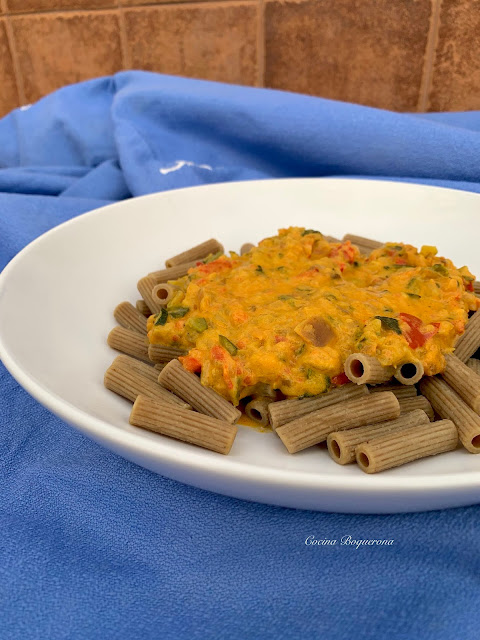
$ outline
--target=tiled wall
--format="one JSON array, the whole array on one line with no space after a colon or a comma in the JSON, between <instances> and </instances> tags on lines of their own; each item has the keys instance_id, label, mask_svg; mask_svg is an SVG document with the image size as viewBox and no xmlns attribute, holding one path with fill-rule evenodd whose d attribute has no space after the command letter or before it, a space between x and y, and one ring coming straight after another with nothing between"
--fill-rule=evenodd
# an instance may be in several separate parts
<instances>
[{"instance_id":1,"label":"tiled wall","mask_svg":"<svg viewBox=\"0 0 480 640\"><path fill-rule=\"evenodd\" d=\"M131 68L136 68L242 84L279 88L403 111L480 109L480 0L237 0L199 1L163 0L0 0L0 116L19 105L32 102L62 85Z\"/></svg>"}]
</instances>

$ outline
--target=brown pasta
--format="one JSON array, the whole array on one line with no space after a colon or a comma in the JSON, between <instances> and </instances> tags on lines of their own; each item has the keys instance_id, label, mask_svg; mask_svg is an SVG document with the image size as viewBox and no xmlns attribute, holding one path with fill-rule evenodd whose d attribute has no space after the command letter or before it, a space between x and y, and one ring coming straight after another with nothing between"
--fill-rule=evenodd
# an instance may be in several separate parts
<instances>
[{"instance_id":1,"label":"brown pasta","mask_svg":"<svg viewBox=\"0 0 480 640\"><path fill-rule=\"evenodd\" d=\"M152 292L152 296L156 303L162 306L162 307L168 304L179 290L179 288L172 285L168 283L161 283L154 286Z\"/></svg>"},{"instance_id":2,"label":"brown pasta","mask_svg":"<svg viewBox=\"0 0 480 640\"><path fill-rule=\"evenodd\" d=\"M480 283L479 281L475 281L473 284L474 292L478 297L480 294Z\"/></svg>"},{"instance_id":3,"label":"brown pasta","mask_svg":"<svg viewBox=\"0 0 480 640\"><path fill-rule=\"evenodd\" d=\"M341 243L342 241L337 238L333 237L334 236L325 235L324 238L326 240L330 243Z\"/></svg>"},{"instance_id":4,"label":"brown pasta","mask_svg":"<svg viewBox=\"0 0 480 640\"><path fill-rule=\"evenodd\" d=\"M136 305L135 305L138 311L147 318L151 315L151 312L148 306L143 299L141 299L136 301Z\"/></svg>"},{"instance_id":5,"label":"brown pasta","mask_svg":"<svg viewBox=\"0 0 480 640\"><path fill-rule=\"evenodd\" d=\"M191 409L189 405L173 394L166 390L156 382L148 378L138 369L122 361L116 359L107 370L104 377L104 384L106 388L127 399L134 402L138 395L142 395L159 400L163 403L169 403L180 407L186 410Z\"/></svg>"},{"instance_id":6,"label":"brown pasta","mask_svg":"<svg viewBox=\"0 0 480 640\"><path fill-rule=\"evenodd\" d=\"M412 360L403 364L396 369L394 376L401 384L406 385L413 385L419 381L422 377L424 373L424 368L421 362L417 360Z\"/></svg>"},{"instance_id":7,"label":"brown pasta","mask_svg":"<svg viewBox=\"0 0 480 640\"><path fill-rule=\"evenodd\" d=\"M144 362L137 359L124 354L120 354L113 362L114 365L119 363L125 366L127 366L136 370L145 377L149 378L152 382L158 383L158 372L152 364L147 364Z\"/></svg>"},{"instance_id":8,"label":"brown pasta","mask_svg":"<svg viewBox=\"0 0 480 640\"><path fill-rule=\"evenodd\" d=\"M165 261L166 266L171 268L177 265L187 263L192 261L201 260L211 254L215 254L219 252L223 253L224 249L222 245L215 239L210 239L206 241L170 258Z\"/></svg>"},{"instance_id":9,"label":"brown pasta","mask_svg":"<svg viewBox=\"0 0 480 640\"><path fill-rule=\"evenodd\" d=\"M237 409L229 402L212 389L202 385L198 377L194 374L184 369L178 360L171 360L160 373L158 379L159 383L166 388L182 398L199 412L230 423L236 422L241 417L241 412Z\"/></svg>"},{"instance_id":10,"label":"brown pasta","mask_svg":"<svg viewBox=\"0 0 480 640\"><path fill-rule=\"evenodd\" d=\"M449 419L426 424L421 424L404 430L388 433L356 446L356 458L358 466L366 473L375 473L426 457L453 450L458 446L458 434L455 424Z\"/></svg>"},{"instance_id":11,"label":"brown pasta","mask_svg":"<svg viewBox=\"0 0 480 640\"><path fill-rule=\"evenodd\" d=\"M411 385L407 386L399 383L397 384L388 384L373 386L369 389L370 393L376 393L380 392L389 391L393 393L399 399L409 398L417 396L417 390L415 386Z\"/></svg>"},{"instance_id":12,"label":"brown pasta","mask_svg":"<svg viewBox=\"0 0 480 640\"><path fill-rule=\"evenodd\" d=\"M458 394L477 414L480 413L480 376L455 356L450 354L445 356L446 362L446 367L442 375L443 378Z\"/></svg>"},{"instance_id":13,"label":"brown pasta","mask_svg":"<svg viewBox=\"0 0 480 640\"><path fill-rule=\"evenodd\" d=\"M242 256L250 251L254 246L256 246L251 243L246 243L242 245L240 249L240 255L242 255Z\"/></svg>"},{"instance_id":14,"label":"brown pasta","mask_svg":"<svg viewBox=\"0 0 480 640\"><path fill-rule=\"evenodd\" d=\"M159 313L162 308L162 304L157 300L155 300L152 294L153 290L156 285L154 278L150 276L145 276L139 280L137 284L137 288L148 307L152 313Z\"/></svg>"},{"instance_id":15,"label":"brown pasta","mask_svg":"<svg viewBox=\"0 0 480 640\"><path fill-rule=\"evenodd\" d=\"M400 413L399 402L393 393L386 392L341 403L316 411L277 428L276 432L290 453L295 453L324 441L331 432L398 418Z\"/></svg>"},{"instance_id":16,"label":"brown pasta","mask_svg":"<svg viewBox=\"0 0 480 640\"><path fill-rule=\"evenodd\" d=\"M255 422L263 426L269 426L269 417L268 408L271 403L271 398L258 396L249 401L245 406L245 412L248 417Z\"/></svg>"},{"instance_id":17,"label":"brown pasta","mask_svg":"<svg viewBox=\"0 0 480 640\"><path fill-rule=\"evenodd\" d=\"M297 398L271 403L269 407L270 424L274 430L283 425L320 409L345 401L362 397L368 395L368 388L364 385L347 384L329 391L328 393L306 398L299 399Z\"/></svg>"},{"instance_id":18,"label":"brown pasta","mask_svg":"<svg viewBox=\"0 0 480 640\"><path fill-rule=\"evenodd\" d=\"M480 346L480 308L471 316L466 325L465 331L456 343L454 353L457 358L464 362L472 356Z\"/></svg>"},{"instance_id":19,"label":"brown pasta","mask_svg":"<svg viewBox=\"0 0 480 640\"><path fill-rule=\"evenodd\" d=\"M146 320L145 316L141 313L129 302L126 301L118 304L114 311L114 316L119 325L142 334L146 335L147 331Z\"/></svg>"},{"instance_id":20,"label":"brown pasta","mask_svg":"<svg viewBox=\"0 0 480 640\"><path fill-rule=\"evenodd\" d=\"M365 248L370 252L373 250L383 246L384 243L367 238L359 236L352 234L345 234L342 241L349 241L353 244L361 246Z\"/></svg>"},{"instance_id":21,"label":"brown pasta","mask_svg":"<svg viewBox=\"0 0 480 640\"><path fill-rule=\"evenodd\" d=\"M431 421L435 420L434 419L434 412L432 406L429 401L424 395L420 395L410 398L399 398L400 414L405 414L419 409L425 412Z\"/></svg>"},{"instance_id":22,"label":"brown pasta","mask_svg":"<svg viewBox=\"0 0 480 640\"><path fill-rule=\"evenodd\" d=\"M427 397L435 411L442 418L452 420L458 429L460 441L465 448L472 453L480 453L480 418L461 398L445 381L435 376L433 377L424 377L420 384L421 392Z\"/></svg>"},{"instance_id":23,"label":"brown pasta","mask_svg":"<svg viewBox=\"0 0 480 640\"><path fill-rule=\"evenodd\" d=\"M156 364L165 364L187 353L186 351L175 347L169 347L157 344L150 344L148 348L148 356L150 361Z\"/></svg>"},{"instance_id":24,"label":"brown pasta","mask_svg":"<svg viewBox=\"0 0 480 640\"><path fill-rule=\"evenodd\" d=\"M147 275L154 278L155 284L159 284L178 279L188 274L189 269L195 267L198 261L189 261L191 262L181 263L169 268L164 269L151 272Z\"/></svg>"},{"instance_id":25,"label":"brown pasta","mask_svg":"<svg viewBox=\"0 0 480 640\"><path fill-rule=\"evenodd\" d=\"M466 361L466 365L476 373L480 375L480 360L472 358L471 358Z\"/></svg>"},{"instance_id":26,"label":"brown pasta","mask_svg":"<svg viewBox=\"0 0 480 640\"><path fill-rule=\"evenodd\" d=\"M393 367L381 365L377 358L361 353L353 353L346 359L344 367L344 372L349 379L356 384L379 384L387 381L391 379L395 371Z\"/></svg>"},{"instance_id":27,"label":"brown pasta","mask_svg":"<svg viewBox=\"0 0 480 640\"><path fill-rule=\"evenodd\" d=\"M236 436L237 426L192 411L188 411L144 396L139 394L134 404L130 416L130 424L146 429L223 454L229 454Z\"/></svg>"},{"instance_id":28,"label":"brown pasta","mask_svg":"<svg viewBox=\"0 0 480 640\"><path fill-rule=\"evenodd\" d=\"M142 335L137 332L119 326L112 328L109 334L107 340L110 347L121 352L144 361L149 362L148 347L147 337Z\"/></svg>"},{"instance_id":29,"label":"brown pasta","mask_svg":"<svg viewBox=\"0 0 480 640\"><path fill-rule=\"evenodd\" d=\"M421 424L431 422L424 411L420 410L416 410L403 415L396 419L346 430L334 432L330 433L327 438L327 445L329 453L332 459L339 464L343 465L355 462L355 447L359 444L381 435L395 431L403 430Z\"/></svg>"}]
</instances>

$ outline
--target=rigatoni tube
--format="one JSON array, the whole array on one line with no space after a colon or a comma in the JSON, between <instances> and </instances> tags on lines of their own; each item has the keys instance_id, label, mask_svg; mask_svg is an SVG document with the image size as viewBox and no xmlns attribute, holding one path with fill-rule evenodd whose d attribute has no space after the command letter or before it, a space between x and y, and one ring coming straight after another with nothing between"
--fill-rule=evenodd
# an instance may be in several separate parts
<instances>
[{"instance_id":1,"label":"rigatoni tube","mask_svg":"<svg viewBox=\"0 0 480 640\"><path fill-rule=\"evenodd\" d=\"M331 432L365 425L397 418L400 414L399 403L393 393L385 392L341 403L316 411L277 428L276 432L290 453L294 453L324 441Z\"/></svg>"},{"instance_id":2,"label":"rigatoni tube","mask_svg":"<svg viewBox=\"0 0 480 640\"><path fill-rule=\"evenodd\" d=\"M430 422L429 418L423 410L416 410L403 415L396 419L346 430L333 432L328 435L327 442L328 451L332 459L339 464L343 465L355 462L355 447L360 443L369 441L370 439L393 431L397 431Z\"/></svg>"},{"instance_id":3,"label":"rigatoni tube","mask_svg":"<svg viewBox=\"0 0 480 640\"><path fill-rule=\"evenodd\" d=\"M269 417L268 408L272 401L272 399L268 397L264 397L258 396L249 401L245 406L245 412L248 417L255 422L263 426L269 426Z\"/></svg>"},{"instance_id":4,"label":"rigatoni tube","mask_svg":"<svg viewBox=\"0 0 480 640\"><path fill-rule=\"evenodd\" d=\"M460 441L465 448L472 453L480 453L480 418L462 399L444 380L435 376L433 377L424 377L420 383L420 391L427 397L437 414L442 418L452 420L458 429Z\"/></svg>"},{"instance_id":5,"label":"rigatoni tube","mask_svg":"<svg viewBox=\"0 0 480 640\"><path fill-rule=\"evenodd\" d=\"M162 306L159 301L154 298L152 294L153 290L156 285L155 279L150 276L145 276L138 281L137 286L138 290L148 307L152 313L158 313L162 310Z\"/></svg>"},{"instance_id":6,"label":"rigatoni tube","mask_svg":"<svg viewBox=\"0 0 480 640\"><path fill-rule=\"evenodd\" d=\"M209 254L215 254L219 252L223 253L224 249L222 245L215 239L210 239L206 241L170 258L165 261L166 266L171 268L177 265L206 258Z\"/></svg>"},{"instance_id":7,"label":"rigatoni tube","mask_svg":"<svg viewBox=\"0 0 480 640\"><path fill-rule=\"evenodd\" d=\"M377 358L361 353L353 353L346 359L344 367L344 372L349 379L356 384L377 384L385 382L391 379L395 371L394 367L388 366L384 366L379 362Z\"/></svg>"},{"instance_id":8,"label":"rigatoni tube","mask_svg":"<svg viewBox=\"0 0 480 640\"><path fill-rule=\"evenodd\" d=\"M413 385L419 381L422 377L424 373L424 368L421 362L417 360L412 360L405 363L396 368L394 376L401 384L406 385Z\"/></svg>"},{"instance_id":9,"label":"rigatoni tube","mask_svg":"<svg viewBox=\"0 0 480 640\"><path fill-rule=\"evenodd\" d=\"M169 362L173 359L186 354L186 351L175 347L170 347L157 344L150 344L148 348L148 355L150 360L155 363L162 364Z\"/></svg>"},{"instance_id":10,"label":"rigatoni tube","mask_svg":"<svg viewBox=\"0 0 480 640\"><path fill-rule=\"evenodd\" d=\"M180 408L139 395L134 404L130 416L130 424L149 430L223 454L229 454L237 432L237 427L227 422L221 421L202 414Z\"/></svg>"},{"instance_id":11,"label":"rigatoni tube","mask_svg":"<svg viewBox=\"0 0 480 640\"><path fill-rule=\"evenodd\" d=\"M470 358L466 361L466 365L476 373L480 375L480 360L472 358Z\"/></svg>"},{"instance_id":12,"label":"rigatoni tube","mask_svg":"<svg viewBox=\"0 0 480 640\"><path fill-rule=\"evenodd\" d=\"M151 315L151 312L148 306L143 299L141 299L136 301L136 309L143 315L147 318Z\"/></svg>"},{"instance_id":13,"label":"rigatoni tube","mask_svg":"<svg viewBox=\"0 0 480 640\"><path fill-rule=\"evenodd\" d=\"M454 355L463 362L470 358L480 346L480 308L471 316L466 325L465 331L458 340L455 346Z\"/></svg>"},{"instance_id":14,"label":"rigatoni tube","mask_svg":"<svg viewBox=\"0 0 480 640\"><path fill-rule=\"evenodd\" d=\"M179 398L165 389L156 382L143 375L140 370L123 361L116 359L107 370L104 377L104 383L106 388L131 401L134 402L138 395L142 395L175 405L187 410L191 407Z\"/></svg>"},{"instance_id":15,"label":"rigatoni tube","mask_svg":"<svg viewBox=\"0 0 480 640\"><path fill-rule=\"evenodd\" d=\"M149 362L148 347L147 337L142 335L135 331L130 330L120 326L112 328L107 339L109 346L121 352L139 359Z\"/></svg>"},{"instance_id":16,"label":"rigatoni tube","mask_svg":"<svg viewBox=\"0 0 480 640\"><path fill-rule=\"evenodd\" d=\"M196 266L196 261L191 261L186 263L182 263L172 267L160 270L154 271L148 274L152 278L153 278L156 284L164 283L172 280L176 280L188 274L189 269Z\"/></svg>"},{"instance_id":17,"label":"rigatoni tube","mask_svg":"<svg viewBox=\"0 0 480 640\"><path fill-rule=\"evenodd\" d=\"M241 417L241 412L237 409L229 402L212 389L202 385L198 377L194 374L185 370L178 360L171 360L160 373L158 379L159 383L166 388L182 398L199 412L230 423L236 422Z\"/></svg>"},{"instance_id":18,"label":"rigatoni tube","mask_svg":"<svg viewBox=\"0 0 480 640\"><path fill-rule=\"evenodd\" d=\"M114 311L114 316L119 325L142 334L146 334L147 332L146 319L144 315L128 301L124 301L117 305Z\"/></svg>"},{"instance_id":19,"label":"rigatoni tube","mask_svg":"<svg viewBox=\"0 0 480 640\"><path fill-rule=\"evenodd\" d=\"M418 395L410 398L399 398L400 413L401 415L417 410L421 410L425 412L431 421L435 420L434 419L434 412L432 406L427 398L422 395Z\"/></svg>"},{"instance_id":20,"label":"rigatoni tube","mask_svg":"<svg viewBox=\"0 0 480 640\"><path fill-rule=\"evenodd\" d=\"M444 379L476 413L480 413L480 375L471 369L454 355L449 354L445 356L446 362L446 367L443 373L441 374Z\"/></svg>"},{"instance_id":21,"label":"rigatoni tube","mask_svg":"<svg viewBox=\"0 0 480 640\"><path fill-rule=\"evenodd\" d=\"M359 466L365 473L375 473L426 457L453 450L458 446L458 435L456 425L450 420L446 419L427 424L423 424L399 431L395 431L372 439L368 442L360 444L356 447L356 459Z\"/></svg>"},{"instance_id":22,"label":"rigatoni tube","mask_svg":"<svg viewBox=\"0 0 480 640\"><path fill-rule=\"evenodd\" d=\"M368 395L368 388L364 385L347 384L329 391L328 393L306 398L284 400L272 403L269 406L270 424L274 430L282 425L292 421L315 411L344 401L362 397Z\"/></svg>"},{"instance_id":23,"label":"rigatoni tube","mask_svg":"<svg viewBox=\"0 0 480 640\"><path fill-rule=\"evenodd\" d=\"M369 390L370 393L375 393L389 391L393 393L398 399L411 398L417 396L417 390L415 386L411 385L407 386L399 383L397 384L388 384L372 386Z\"/></svg>"}]
</instances>

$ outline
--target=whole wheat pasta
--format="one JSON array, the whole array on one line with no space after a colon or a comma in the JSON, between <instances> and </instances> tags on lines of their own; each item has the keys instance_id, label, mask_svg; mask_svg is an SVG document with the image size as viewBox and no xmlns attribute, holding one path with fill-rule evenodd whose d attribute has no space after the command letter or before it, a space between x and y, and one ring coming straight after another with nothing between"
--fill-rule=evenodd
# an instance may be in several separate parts
<instances>
[{"instance_id":1,"label":"whole wheat pasta","mask_svg":"<svg viewBox=\"0 0 480 640\"><path fill-rule=\"evenodd\" d=\"M421 392L427 397L435 411L442 418L452 420L458 429L460 441L465 448L472 453L480 453L480 418L461 398L445 381L437 377L424 377L420 384Z\"/></svg>"},{"instance_id":2,"label":"whole wheat pasta","mask_svg":"<svg viewBox=\"0 0 480 640\"><path fill-rule=\"evenodd\" d=\"M426 457L453 450L458 446L458 433L455 424L447 419L427 424L421 424L404 430L391 432L375 438L356 446L356 459L359 466L365 473L375 473Z\"/></svg>"},{"instance_id":3,"label":"whole wheat pasta","mask_svg":"<svg viewBox=\"0 0 480 640\"><path fill-rule=\"evenodd\" d=\"M121 352L147 362L150 362L148 351L148 345L146 336L142 335L135 331L130 330L120 326L112 328L107 339L109 346Z\"/></svg>"},{"instance_id":4,"label":"whole wheat pasta","mask_svg":"<svg viewBox=\"0 0 480 640\"><path fill-rule=\"evenodd\" d=\"M346 430L334 432L330 433L327 438L327 445L329 453L332 459L339 464L343 465L355 462L355 448L358 444L369 441L372 438L394 431L398 431L418 425L430 422L429 418L423 410L416 410L403 415L396 419Z\"/></svg>"},{"instance_id":5,"label":"whole wheat pasta","mask_svg":"<svg viewBox=\"0 0 480 640\"><path fill-rule=\"evenodd\" d=\"M394 376L401 384L406 385L413 385L419 381L422 377L424 373L424 368L422 364L419 360L412 360L407 362L396 368Z\"/></svg>"},{"instance_id":6,"label":"whole wheat pasta","mask_svg":"<svg viewBox=\"0 0 480 640\"><path fill-rule=\"evenodd\" d=\"M480 295L480 283L479 281L475 281L473 284L474 291L477 296Z\"/></svg>"},{"instance_id":7,"label":"whole wheat pasta","mask_svg":"<svg viewBox=\"0 0 480 640\"><path fill-rule=\"evenodd\" d=\"M187 263L191 261L200 260L206 258L209 254L214 254L219 252L223 253L224 249L222 245L215 239L210 239L206 241L170 258L165 261L166 266L170 268L180 264Z\"/></svg>"},{"instance_id":8,"label":"whole wheat pasta","mask_svg":"<svg viewBox=\"0 0 480 640\"><path fill-rule=\"evenodd\" d=\"M445 355L446 363L446 367L441 375L444 379L476 413L480 413L480 375L471 369L454 355Z\"/></svg>"},{"instance_id":9,"label":"whole wheat pasta","mask_svg":"<svg viewBox=\"0 0 480 640\"><path fill-rule=\"evenodd\" d=\"M299 399L297 398L275 402L269 405L270 424L274 430L283 425L315 411L342 402L349 400L363 397L368 395L368 388L364 385L355 385L350 383L334 389L325 394Z\"/></svg>"},{"instance_id":10,"label":"whole wheat pasta","mask_svg":"<svg viewBox=\"0 0 480 640\"><path fill-rule=\"evenodd\" d=\"M124 354L121 354L115 358L112 364L120 364L135 369L139 373L145 377L158 384L158 372L152 364L153 363L148 364L135 358L129 356Z\"/></svg>"},{"instance_id":11,"label":"whole wheat pasta","mask_svg":"<svg viewBox=\"0 0 480 640\"><path fill-rule=\"evenodd\" d=\"M184 369L178 360L171 360L160 373L157 381L166 388L182 398L199 412L230 423L236 422L241 417L241 412L237 409L229 402L212 389L202 385L198 377L194 374Z\"/></svg>"},{"instance_id":12,"label":"whole wheat pasta","mask_svg":"<svg viewBox=\"0 0 480 640\"><path fill-rule=\"evenodd\" d=\"M107 370L104 377L104 384L106 388L131 401L134 402L138 395L142 395L159 400L163 403L169 403L180 407L186 410L191 409L189 405L176 396L165 389L156 382L146 377L137 369L130 366L130 365L116 359Z\"/></svg>"},{"instance_id":13,"label":"whole wheat pasta","mask_svg":"<svg viewBox=\"0 0 480 640\"><path fill-rule=\"evenodd\" d=\"M114 311L114 316L119 325L142 334L147 334L146 320L145 316L141 313L129 302L126 301L118 304Z\"/></svg>"},{"instance_id":14,"label":"whole wheat pasta","mask_svg":"<svg viewBox=\"0 0 480 640\"><path fill-rule=\"evenodd\" d=\"M466 365L475 372L480 375L480 360L472 358L471 358L466 361Z\"/></svg>"},{"instance_id":15,"label":"whole wheat pasta","mask_svg":"<svg viewBox=\"0 0 480 640\"><path fill-rule=\"evenodd\" d=\"M236 426L193 411L189 411L144 396L139 394L134 404L130 416L130 423L135 426L140 427L220 453L225 454L229 453L236 436L237 430Z\"/></svg>"},{"instance_id":16,"label":"whole wheat pasta","mask_svg":"<svg viewBox=\"0 0 480 640\"><path fill-rule=\"evenodd\" d=\"M457 358L464 362L471 357L480 346L480 308L471 316L466 325L465 331L456 343L454 353Z\"/></svg>"},{"instance_id":17,"label":"whole wheat pasta","mask_svg":"<svg viewBox=\"0 0 480 640\"><path fill-rule=\"evenodd\" d=\"M399 402L393 393L385 392L344 402L316 411L277 428L276 432L290 453L295 453L324 441L331 432L398 418L400 413Z\"/></svg>"},{"instance_id":18,"label":"whole wheat pasta","mask_svg":"<svg viewBox=\"0 0 480 640\"><path fill-rule=\"evenodd\" d=\"M343 238L344 242L348 240L353 244L362 246L369 250L369 252L373 250L383 246L384 243L367 238L359 236L352 234L345 234Z\"/></svg>"},{"instance_id":19,"label":"whole wheat pasta","mask_svg":"<svg viewBox=\"0 0 480 640\"><path fill-rule=\"evenodd\" d=\"M345 362L344 369L346 375L350 380L356 384L379 384L387 381L391 379L395 371L392 366L385 366L381 365L377 358L360 353L354 353L349 356Z\"/></svg>"},{"instance_id":20,"label":"whole wheat pasta","mask_svg":"<svg viewBox=\"0 0 480 640\"><path fill-rule=\"evenodd\" d=\"M154 369L158 371L162 371L165 366L165 364L163 363L158 363L154 365ZM158 372L156 375L156 379L158 382Z\"/></svg>"},{"instance_id":21,"label":"whole wheat pasta","mask_svg":"<svg viewBox=\"0 0 480 640\"><path fill-rule=\"evenodd\" d=\"M325 235L324 238L326 240L330 243L339 243L342 241L337 238L333 237L334 236Z\"/></svg>"},{"instance_id":22,"label":"whole wheat pasta","mask_svg":"<svg viewBox=\"0 0 480 640\"><path fill-rule=\"evenodd\" d=\"M263 426L269 426L269 418L268 407L272 400L271 398L258 396L254 398L249 402L245 406L245 412L248 417L255 422Z\"/></svg>"},{"instance_id":23,"label":"whole wheat pasta","mask_svg":"<svg viewBox=\"0 0 480 640\"><path fill-rule=\"evenodd\" d=\"M157 300L153 297L152 293L156 283L153 277L149 276L145 276L139 280L137 284L137 288L148 307L152 313L156 313L160 312L162 308L162 304Z\"/></svg>"},{"instance_id":24,"label":"whole wheat pasta","mask_svg":"<svg viewBox=\"0 0 480 640\"><path fill-rule=\"evenodd\" d=\"M143 315L148 318L151 314L150 310L148 306L143 299L141 299L136 301L136 305L135 305L138 311Z\"/></svg>"},{"instance_id":25,"label":"whole wheat pasta","mask_svg":"<svg viewBox=\"0 0 480 640\"><path fill-rule=\"evenodd\" d=\"M180 289L168 283L161 283L154 286L152 292L152 296L156 303L164 307L174 296Z\"/></svg>"},{"instance_id":26,"label":"whole wheat pasta","mask_svg":"<svg viewBox=\"0 0 480 640\"><path fill-rule=\"evenodd\" d=\"M434 412L432 406L429 401L424 395L419 395L409 398L399 398L400 414L405 414L419 409L425 412L431 421L435 420L434 419Z\"/></svg>"},{"instance_id":27,"label":"whole wheat pasta","mask_svg":"<svg viewBox=\"0 0 480 640\"><path fill-rule=\"evenodd\" d=\"M186 354L186 351L175 347L169 347L161 345L155 344L150 344L148 348L148 356L151 362L153 362L156 364L165 364L178 357Z\"/></svg>"},{"instance_id":28,"label":"whole wheat pasta","mask_svg":"<svg viewBox=\"0 0 480 640\"><path fill-rule=\"evenodd\" d=\"M164 283L171 280L176 280L188 274L189 269L196 266L197 261L189 261L191 262L181 263L169 268L164 269L151 272L147 275L154 279L156 284Z\"/></svg>"},{"instance_id":29,"label":"whole wheat pasta","mask_svg":"<svg viewBox=\"0 0 480 640\"><path fill-rule=\"evenodd\" d=\"M389 391L393 393L399 399L409 398L417 396L417 390L415 386L411 385L407 386L399 383L397 384L385 384L381 385L373 386L369 389L370 393L376 393L380 392Z\"/></svg>"},{"instance_id":30,"label":"whole wheat pasta","mask_svg":"<svg viewBox=\"0 0 480 640\"><path fill-rule=\"evenodd\" d=\"M240 249L240 255L244 255L244 254L249 252L254 246L256 246L251 243L246 243L242 245Z\"/></svg>"}]
</instances>

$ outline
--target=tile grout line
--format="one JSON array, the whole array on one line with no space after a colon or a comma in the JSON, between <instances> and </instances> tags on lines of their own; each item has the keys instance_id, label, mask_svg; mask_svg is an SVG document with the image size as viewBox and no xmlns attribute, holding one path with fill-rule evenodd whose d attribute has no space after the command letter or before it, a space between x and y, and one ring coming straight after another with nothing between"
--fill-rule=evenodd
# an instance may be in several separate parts
<instances>
[{"instance_id":1,"label":"tile grout line","mask_svg":"<svg viewBox=\"0 0 480 640\"><path fill-rule=\"evenodd\" d=\"M259 11L257 29L257 86L264 87L265 83L265 0L258 0L258 13Z\"/></svg>"},{"instance_id":2,"label":"tile grout line","mask_svg":"<svg viewBox=\"0 0 480 640\"><path fill-rule=\"evenodd\" d=\"M438 40L439 31L442 0L433 0L432 16L427 40L427 44L425 54L425 59L420 89L420 93L417 108L417 112L425 112L428 106L429 96L432 84L434 62Z\"/></svg>"},{"instance_id":3,"label":"tile grout line","mask_svg":"<svg viewBox=\"0 0 480 640\"><path fill-rule=\"evenodd\" d=\"M121 47L122 59L122 68L126 70L131 68L130 52L128 44L127 32L126 23L124 12L121 5L120 0L117 0L117 9L119 17L119 26Z\"/></svg>"},{"instance_id":4,"label":"tile grout line","mask_svg":"<svg viewBox=\"0 0 480 640\"><path fill-rule=\"evenodd\" d=\"M27 104L23 74L22 74L17 52L15 35L11 23L9 13L5 17L5 26L8 44L12 60L12 65L16 82L17 91L19 99L19 107Z\"/></svg>"}]
</instances>

